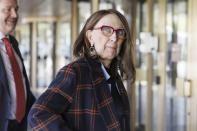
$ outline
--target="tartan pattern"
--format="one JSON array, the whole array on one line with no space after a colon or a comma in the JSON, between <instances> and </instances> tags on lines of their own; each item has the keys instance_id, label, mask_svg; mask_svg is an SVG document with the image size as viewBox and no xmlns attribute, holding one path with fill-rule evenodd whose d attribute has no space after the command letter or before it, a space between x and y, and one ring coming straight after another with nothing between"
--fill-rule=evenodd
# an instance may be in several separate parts
<instances>
[{"instance_id":1,"label":"tartan pattern","mask_svg":"<svg viewBox=\"0 0 197 131\"><path fill-rule=\"evenodd\" d=\"M59 72L56 77L49 86L47 90L42 94L34 104L31 109L29 113L28 120L30 125L34 131L98 131L130 131L129 124L130 120L129 119L129 104L127 94L120 79L118 82L119 88L123 104L124 104L124 111L125 117L124 124L124 129L121 129L114 107L113 101L106 81L103 73L101 68L101 64L98 62L89 58L82 58L62 68Z\"/></svg>"}]
</instances>

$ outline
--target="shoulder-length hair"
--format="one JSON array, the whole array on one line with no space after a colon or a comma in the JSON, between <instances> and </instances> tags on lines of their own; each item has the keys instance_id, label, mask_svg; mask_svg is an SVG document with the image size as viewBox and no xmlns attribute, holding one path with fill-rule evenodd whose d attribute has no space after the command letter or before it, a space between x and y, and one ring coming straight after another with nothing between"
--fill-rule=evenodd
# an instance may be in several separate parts
<instances>
[{"instance_id":1,"label":"shoulder-length hair","mask_svg":"<svg viewBox=\"0 0 197 131\"><path fill-rule=\"evenodd\" d=\"M114 72L118 72L118 68L120 70L120 74L123 76L127 76L125 77L132 80L133 83L135 80L135 74L136 74L135 70L133 52L132 54L133 49L133 45L131 37L131 35L128 23L126 19L121 13L116 10L112 9L108 9L110 10L100 10L92 14L87 20L83 28L75 42L73 46L73 55L76 57L81 57L88 56L94 59L97 59L97 57L93 56L90 55L90 44L87 37L86 38L86 33L88 30L92 30L99 20L103 17L109 14L115 14L119 18L122 23L123 27L124 28L126 33L126 37L123 43L118 57L113 60L110 67L113 67L113 71L115 69L116 71Z\"/></svg>"}]
</instances>

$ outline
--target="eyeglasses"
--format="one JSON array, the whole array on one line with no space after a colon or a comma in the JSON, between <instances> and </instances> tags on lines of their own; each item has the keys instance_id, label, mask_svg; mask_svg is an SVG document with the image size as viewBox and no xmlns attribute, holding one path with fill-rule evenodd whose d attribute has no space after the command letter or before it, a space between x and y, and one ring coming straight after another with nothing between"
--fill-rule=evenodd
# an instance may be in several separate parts
<instances>
[{"instance_id":1,"label":"eyeglasses","mask_svg":"<svg viewBox=\"0 0 197 131\"><path fill-rule=\"evenodd\" d=\"M104 35L108 37L110 37L114 32L115 31L118 38L123 39L126 37L126 33L124 29L123 28L117 29L112 28L114 27L108 26L103 25L103 26L95 28L93 29L95 30L100 29L103 34Z\"/></svg>"}]
</instances>

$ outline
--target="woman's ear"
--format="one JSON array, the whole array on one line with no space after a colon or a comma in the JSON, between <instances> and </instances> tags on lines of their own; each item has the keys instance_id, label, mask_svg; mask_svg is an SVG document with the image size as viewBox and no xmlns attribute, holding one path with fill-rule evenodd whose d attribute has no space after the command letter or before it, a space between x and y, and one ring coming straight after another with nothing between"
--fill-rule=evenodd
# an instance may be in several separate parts
<instances>
[{"instance_id":1,"label":"woman's ear","mask_svg":"<svg viewBox=\"0 0 197 131\"><path fill-rule=\"evenodd\" d=\"M86 36L90 44L91 43L93 42L92 37L92 32L93 31L89 30L86 32Z\"/></svg>"}]
</instances>

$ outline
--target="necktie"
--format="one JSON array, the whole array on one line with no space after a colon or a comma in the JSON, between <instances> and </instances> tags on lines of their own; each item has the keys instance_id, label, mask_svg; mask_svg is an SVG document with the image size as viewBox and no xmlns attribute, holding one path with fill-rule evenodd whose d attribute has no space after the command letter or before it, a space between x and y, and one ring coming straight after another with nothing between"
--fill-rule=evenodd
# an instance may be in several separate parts
<instances>
[{"instance_id":1,"label":"necktie","mask_svg":"<svg viewBox=\"0 0 197 131\"><path fill-rule=\"evenodd\" d=\"M118 116L119 120L121 118L123 111L123 105L121 99L121 97L116 86L116 80L113 76L111 72L111 70L106 68L106 71L110 74L110 78L106 81L110 84L111 84L111 95L113 99L114 103Z\"/></svg>"},{"instance_id":2,"label":"necktie","mask_svg":"<svg viewBox=\"0 0 197 131\"><path fill-rule=\"evenodd\" d=\"M124 122L123 118L124 120L123 109L123 102L121 101L121 97L116 86L115 79L114 80L111 76L110 79L107 80L108 83L111 84L111 95L113 99L115 108L117 113L117 116L121 126L121 129L122 131L125 130L124 125L125 125Z\"/></svg>"},{"instance_id":3,"label":"necktie","mask_svg":"<svg viewBox=\"0 0 197 131\"><path fill-rule=\"evenodd\" d=\"M117 89L116 84L116 80L113 76L110 69L106 68L106 71L109 73L110 77L107 81L110 85L111 83L111 94L115 104L119 105L120 107L122 102L121 101L120 95Z\"/></svg>"},{"instance_id":4,"label":"necktie","mask_svg":"<svg viewBox=\"0 0 197 131\"><path fill-rule=\"evenodd\" d=\"M122 107L122 105L121 98L119 97L121 97L117 89L115 81L111 76L110 79L107 81L110 85L111 83L111 95L114 101L115 106L119 108L118 109Z\"/></svg>"},{"instance_id":5,"label":"necktie","mask_svg":"<svg viewBox=\"0 0 197 131\"><path fill-rule=\"evenodd\" d=\"M24 87L22 79L22 74L15 56L13 51L12 48L10 41L9 42L8 38L4 38L2 39L5 44L6 49L10 62L14 78L15 85L16 91L16 120L20 123L23 118L25 114L25 109L26 105L25 96Z\"/></svg>"}]
</instances>

